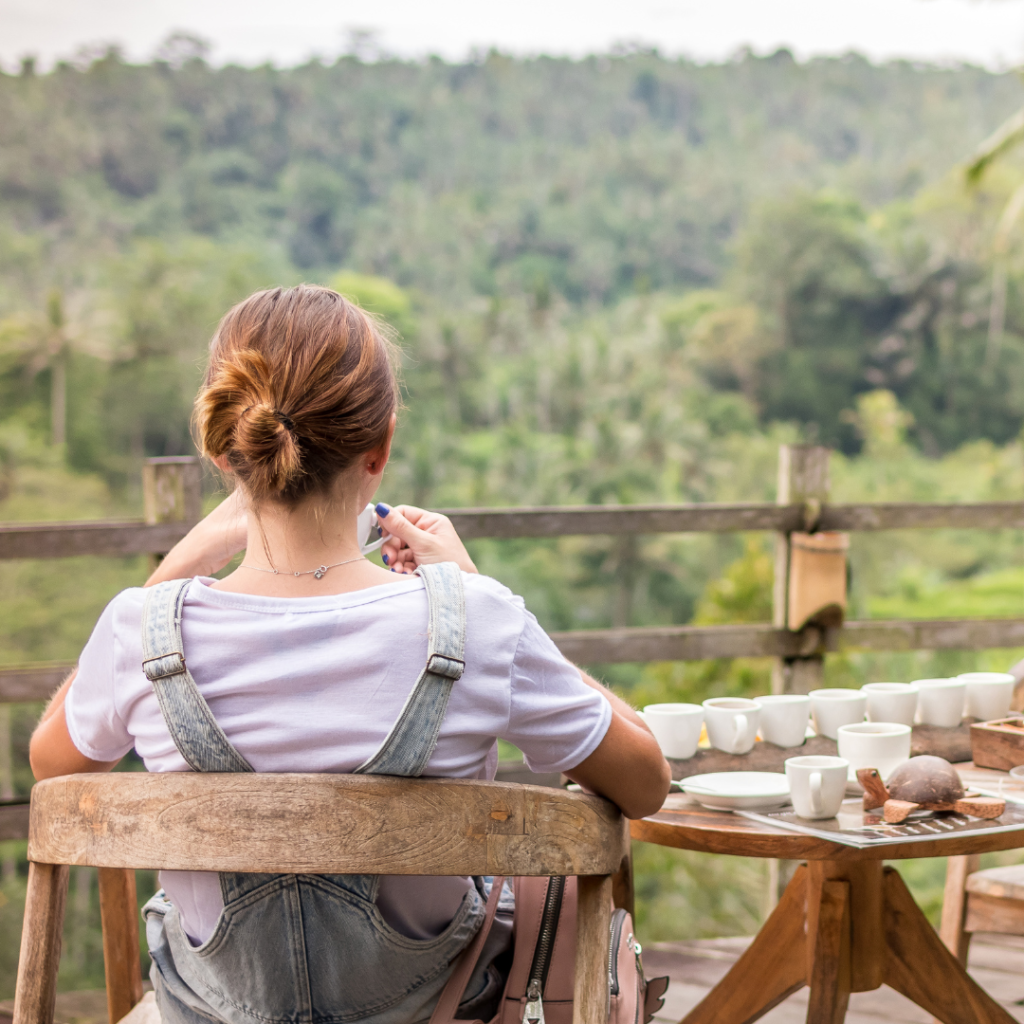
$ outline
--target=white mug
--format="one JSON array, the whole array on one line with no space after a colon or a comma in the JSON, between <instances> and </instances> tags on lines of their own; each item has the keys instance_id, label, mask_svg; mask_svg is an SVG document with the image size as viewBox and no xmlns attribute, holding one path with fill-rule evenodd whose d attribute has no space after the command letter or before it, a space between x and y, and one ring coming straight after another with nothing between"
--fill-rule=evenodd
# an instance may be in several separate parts
<instances>
[{"instance_id":1,"label":"white mug","mask_svg":"<svg viewBox=\"0 0 1024 1024\"><path fill-rule=\"evenodd\" d=\"M762 739L778 746L788 748L801 746L805 739L810 710L810 699L807 695L793 694L764 696L753 698L760 708L759 729Z\"/></svg>"},{"instance_id":2,"label":"white mug","mask_svg":"<svg viewBox=\"0 0 1024 1024\"><path fill-rule=\"evenodd\" d=\"M850 778L855 780L856 770L863 768L876 768L884 781L896 767L909 759L911 748L911 727L905 724L893 723L870 723L862 722L840 726L838 730L838 755L850 763Z\"/></svg>"},{"instance_id":3,"label":"white mug","mask_svg":"<svg viewBox=\"0 0 1024 1024\"><path fill-rule=\"evenodd\" d=\"M685 759L695 756L704 719L704 709L699 705L684 703L661 703L644 706L643 718L658 742L665 757L676 759Z\"/></svg>"},{"instance_id":4,"label":"white mug","mask_svg":"<svg viewBox=\"0 0 1024 1024\"><path fill-rule=\"evenodd\" d=\"M1006 717L1009 712L1016 680L1014 676L1008 673L982 672L960 674L957 679L967 684L965 714L984 722Z\"/></svg>"},{"instance_id":5,"label":"white mug","mask_svg":"<svg viewBox=\"0 0 1024 1024\"><path fill-rule=\"evenodd\" d=\"M380 548L384 542L383 532L379 524L374 505L369 502L357 518L357 540L360 546L360 551L364 556Z\"/></svg>"},{"instance_id":6,"label":"white mug","mask_svg":"<svg viewBox=\"0 0 1024 1024\"><path fill-rule=\"evenodd\" d=\"M742 698L712 698L703 702L708 735L711 745L718 749L731 754L744 754L752 749L756 737L760 708L754 701Z\"/></svg>"},{"instance_id":7,"label":"white mug","mask_svg":"<svg viewBox=\"0 0 1024 1024\"><path fill-rule=\"evenodd\" d=\"M867 696L860 690L841 688L816 689L810 693L811 709L816 732L820 735L836 740L839 726L863 722L866 710Z\"/></svg>"},{"instance_id":8,"label":"white mug","mask_svg":"<svg viewBox=\"0 0 1024 1024\"><path fill-rule=\"evenodd\" d=\"M913 724L918 704L918 687L911 683L879 682L867 684L861 688L867 697L867 717L869 722L890 722L904 724L909 726Z\"/></svg>"},{"instance_id":9,"label":"white mug","mask_svg":"<svg viewBox=\"0 0 1024 1024\"><path fill-rule=\"evenodd\" d=\"M919 693L918 716L924 724L950 728L959 726L963 717L967 685L963 680L948 678L915 680Z\"/></svg>"},{"instance_id":10,"label":"white mug","mask_svg":"<svg viewBox=\"0 0 1024 1024\"><path fill-rule=\"evenodd\" d=\"M822 819L834 817L838 812L845 796L849 762L841 757L809 755L790 758L785 761L786 776L790 787L790 794L794 809L800 817L808 819Z\"/></svg>"}]
</instances>

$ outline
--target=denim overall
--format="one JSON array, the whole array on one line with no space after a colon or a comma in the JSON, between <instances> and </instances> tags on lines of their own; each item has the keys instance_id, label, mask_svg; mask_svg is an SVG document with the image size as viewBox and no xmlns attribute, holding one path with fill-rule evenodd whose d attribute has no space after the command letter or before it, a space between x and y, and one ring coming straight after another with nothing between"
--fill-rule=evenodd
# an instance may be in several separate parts
<instances>
[{"instance_id":1,"label":"denim overall","mask_svg":"<svg viewBox=\"0 0 1024 1024\"><path fill-rule=\"evenodd\" d=\"M161 890L142 908L152 962L151 975L164 1024L333 1024L358 1020L379 1024L406 1024L428 1019L458 956L481 926L490 879L476 879L447 929L434 939L409 939L386 924L377 907L378 876L343 874L319 875L222 872L219 876L224 908L212 935L195 947L181 927L178 912ZM354 772L412 777L421 775L434 751L452 687L464 670L465 604L461 572L453 562L420 567L429 605L428 660L399 716L380 748ZM185 663L181 634L181 611L191 579L158 583L147 594L142 623L144 667L175 745L193 770L203 772L242 772L254 770L223 734ZM509 936L499 928L491 954L482 956L459 1011L472 1019L500 997L503 980L491 963ZM499 910L509 921L511 893L503 894Z\"/></svg>"}]
</instances>

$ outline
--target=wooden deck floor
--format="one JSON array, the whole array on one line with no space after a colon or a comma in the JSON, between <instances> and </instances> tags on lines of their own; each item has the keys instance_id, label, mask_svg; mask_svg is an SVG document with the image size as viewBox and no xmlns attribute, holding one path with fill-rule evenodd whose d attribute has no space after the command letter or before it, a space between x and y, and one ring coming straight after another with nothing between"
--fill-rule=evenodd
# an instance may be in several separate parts
<instances>
[{"instance_id":1,"label":"wooden deck floor","mask_svg":"<svg viewBox=\"0 0 1024 1024\"><path fill-rule=\"evenodd\" d=\"M751 940L743 938L648 944L643 953L645 972L650 976L669 975L672 980L663 1009L656 1018L657 1024L674 1024L693 1008L716 982L722 978ZM978 934L972 941L968 969L976 981L1018 1020L1024 1022L1024 938ZM933 1017L891 989L883 987L877 991L852 994L846 1024L931 1024ZM807 989L802 989L759 1020L765 1024L805 1024L807 1010Z\"/></svg>"},{"instance_id":2,"label":"wooden deck floor","mask_svg":"<svg viewBox=\"0 0 1024 1024\"><path fill-rule=\"evenodd\" d=\"M645 969L650 976L669 975L672 980L664 1007L656 1018L657 1024L675 1024L698 1003L713 985L722 977L751 940L743 938L648 944L643 955ZM973 941L968 967L974 978L1018 1020L1024 1023L1024 938L978 935ZM931 1024L932 1017L892 990L884 987L874 992L853 994L850 1001L846 1024ZM62 992L58 997L55 1017L58 1024L106 1024L106 1004L104 992ZM807 992L805 988L762 1018L763 1024L805 1024L807 1009ZM0 1002L0 1024L9 1024L13 1001Z\"/></svg>"}]
</instances>

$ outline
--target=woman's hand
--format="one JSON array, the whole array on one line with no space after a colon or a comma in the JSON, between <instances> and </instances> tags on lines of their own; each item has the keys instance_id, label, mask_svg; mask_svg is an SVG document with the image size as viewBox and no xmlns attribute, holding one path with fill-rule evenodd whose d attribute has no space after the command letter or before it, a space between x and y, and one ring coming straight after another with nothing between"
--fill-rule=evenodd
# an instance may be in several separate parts
<instances>
[{"instance_id":1,"label":"woman's hand","mask_svg":"<svg viewBox=\"0 0 1024 1024\"><path fill-rule=\"evenodd\" d=\"M247 527L247 504L241 488L237 489L186 534L161 562L145 585L150 586L166 580L186 578L198 575L211 576L230 562L235 556L246 548L248 538Z\"/></svg>"},{"instance_id":2,"label":"woman's hand","mask_svg":"<svg viewBox=\"0 0 1024 1024\"><path fill-rule=\"evenodd\" d=\"M391 508L384 504L377 504L376 509L379 525L389 535L381 549L382 560L395 572L406 574L414 572L419 565L451 561L456 562L463 571L474 573L478 571L450 520L446 516L404 504Z\"/></svg>"}]
</instances>

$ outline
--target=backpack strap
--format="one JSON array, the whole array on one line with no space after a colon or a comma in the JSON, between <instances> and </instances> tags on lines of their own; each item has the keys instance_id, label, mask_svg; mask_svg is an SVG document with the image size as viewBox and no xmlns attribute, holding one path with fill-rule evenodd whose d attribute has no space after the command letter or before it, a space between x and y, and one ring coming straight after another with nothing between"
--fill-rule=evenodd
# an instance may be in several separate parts
<instances>
[{"instance_id":1,"label":"backpack strap","mask_svg":"<svg viewBox=\"0 0 1024 1024\"><path fill-rule=\"evenodd\" d=\"M142 619L143 670L151 682L173 742L189 766L196 772L252 772L253 768L230 742L216 721L206 701L201 694L185 662L181 630L181 612L191 579L162 582L147 590Z\"/></svg>"},{"instance_id":2,"label":"backpack strap","mask_svg":"<svg viewBox=\"0 0 1024 1024\"><path fill-rule=\"evenodd\" d=\"M461 570L454 561L420 566L416 571L424 581L429 611L427 661L397 720L378 750L353 772L361 774L385 774L409 777L421 776L435 748L454 682L460 678L465 668L464 653L466 629L465 597Z\"/></svg>"}]
</instances>

